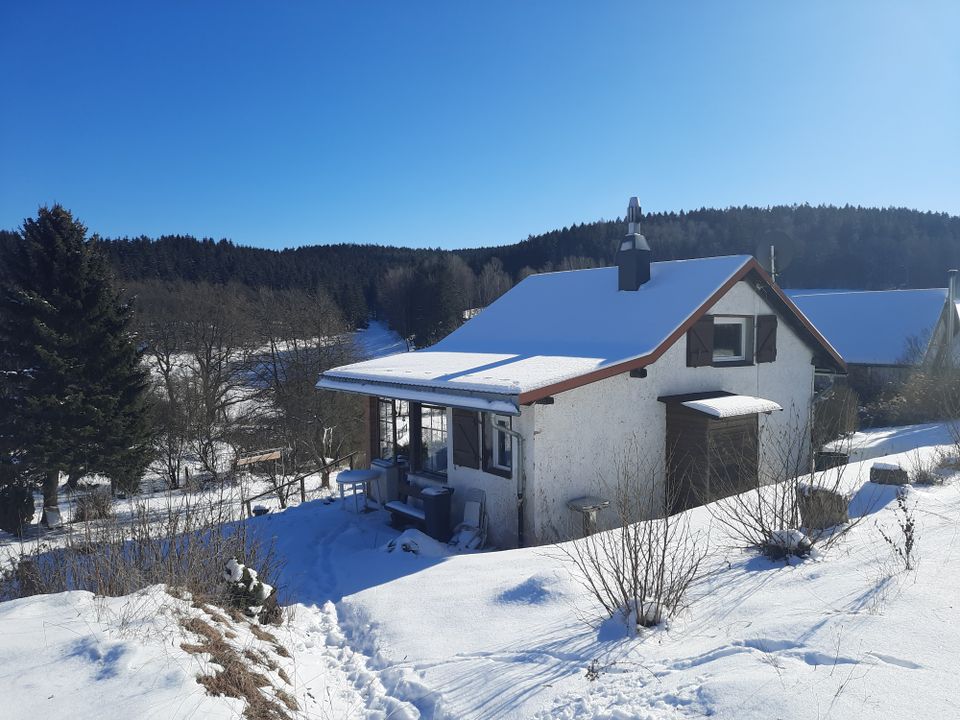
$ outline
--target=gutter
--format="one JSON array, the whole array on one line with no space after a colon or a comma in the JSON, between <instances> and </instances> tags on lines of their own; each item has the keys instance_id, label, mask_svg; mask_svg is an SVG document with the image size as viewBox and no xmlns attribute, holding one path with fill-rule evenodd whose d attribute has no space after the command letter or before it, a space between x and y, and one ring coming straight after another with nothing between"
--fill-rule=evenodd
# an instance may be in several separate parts
<instances>
[{"instance_id":1,"label":"gutter","mask_svg":"<svg viewBox=\"0 0 960 720\"><path fill-rule=\"evenodd\" d=\"M501 395L463 389L439 389L427 386L379 382L360 378L356 379L325 375L321 376L315 387L321 389L404 400L514 416L520 416L520 411L517 396Z\"/></svg>"},{"instance_id":2,"label":"gutter","mask_svg":"<svg viewBox=\"0 0 960 720\"><path fill-rule=\"evenodd\" d=\"M954 337L956 330L956 318L957 314L956 301L957 288L956 287L958 271L952 268L948 274L948 285L946 315L945 340L945 352L943 361L946 367L952 367L953 363L953 349Z\"/></svg>"}]
</instances>

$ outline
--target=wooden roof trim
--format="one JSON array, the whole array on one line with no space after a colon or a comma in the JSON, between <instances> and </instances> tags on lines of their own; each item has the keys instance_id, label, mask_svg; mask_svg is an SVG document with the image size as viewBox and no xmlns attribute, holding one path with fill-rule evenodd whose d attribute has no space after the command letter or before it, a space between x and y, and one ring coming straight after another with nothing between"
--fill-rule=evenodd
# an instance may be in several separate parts
<instances>
[{"instance_id":1,"label":"wooden roof trim","mask_svg":"<svg viewBox=\"0 0 960 720\"><path fill-rule=\"evenodd\" d=\"M806 331L810 333L814 341L826 350L831 359L835 362L838 370L845 373L847 369L846 362L796 305L772 280L764 269L755 258L751 258L750 264L752 268L768 288L772 289L777 297L785 306Z\"/></svg>"},{"instance_id":2,"label":"wooden roof trim","mask_svg":"<svg viewBox=\"0 0 960 720\"><path fill-rule=\"evenodd\" d=\"M773 282L754 257L750 259L736 272L651 353L618 363L572 378L519 394L518 399L519 404L529 404L544 397L560 393L627 372L650 365L657 360L677 341L738 282L755 272L764 284L772 289L795 319L809 332L815 342L824 348L842 371L846 371L846 363L796 306Z\"/></svg>"}]
</instances>

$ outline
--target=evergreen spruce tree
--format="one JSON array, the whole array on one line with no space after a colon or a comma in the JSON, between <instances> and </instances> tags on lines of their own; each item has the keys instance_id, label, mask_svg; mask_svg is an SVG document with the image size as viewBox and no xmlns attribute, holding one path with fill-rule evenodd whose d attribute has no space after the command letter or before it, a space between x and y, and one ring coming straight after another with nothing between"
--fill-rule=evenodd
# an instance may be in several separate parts
<instances>
[{"instance_id":1,"label":"evergreen spruce tree","mask_svg":"<svg viewBox=\"0 0 960 720\"><path fill-rule=\"evenodd\" d=\"M36 219L26 219L18 237L2 258L8 271L0 291L0 347L4 347L0 394L0 441L13 460L8 468L17 479L43 483L45 506L57 506L59 472L66 472L73 480L86 473L99 473L109 477L115 486L129 487L139 478L148 459L150 441L146 402L148 378L131 333L131 310L113 287L105 261L85 235L87 229L59 205L40 209Z\"/></svg>"}]
</instances>

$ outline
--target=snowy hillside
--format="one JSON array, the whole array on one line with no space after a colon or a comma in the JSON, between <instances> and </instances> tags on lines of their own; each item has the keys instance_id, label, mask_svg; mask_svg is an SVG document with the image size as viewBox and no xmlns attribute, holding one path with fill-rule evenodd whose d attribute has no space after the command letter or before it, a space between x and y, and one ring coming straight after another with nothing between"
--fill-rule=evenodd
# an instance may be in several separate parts
<instances>
[{"instance_id":1,"label":"snowy hillside","mask_svg":"<svg viewBox=\"0 0 960 720\"><path fill-rule=\"evenodd\" d=\"M877 527L897 538L895 488L865 483L873 460L909 464L932 458L949 437L942 427L928 426L860 435L862 459L847 472L862 487L852 509L866 516L847 536L816 559L778 563L729 546L704 507L689 512L693 525L711 532L707 574L694 589L690 608L668 624L631 639L618 622L599 623L593 602L551 547L471 554L447 554L443 547L410 535L400 544L382 512L359 515L334 503L313 502L251 521L263 537L274 538L287 563L281 575L281 599L290 609L285 625L272 630L292 656L286 664L291 693L300 709L290 717L393 720L475 718L657 719L707 716L733 719L788 718L951 718L960 716L960 697L953 671L960 641L960 482L910 488L906 500L916 519L916 570L904 571ZM175 614L131 621L136 598L94 602L89 595L72 593L0 604L0 675L7 698L15 686L13 718L34 716L33 710L66 709L60 702L71 695L95 717L238 717L239 701L205 696L190 676L202 671L198 659L177 649Z\"/></svg>"}]
</instances>

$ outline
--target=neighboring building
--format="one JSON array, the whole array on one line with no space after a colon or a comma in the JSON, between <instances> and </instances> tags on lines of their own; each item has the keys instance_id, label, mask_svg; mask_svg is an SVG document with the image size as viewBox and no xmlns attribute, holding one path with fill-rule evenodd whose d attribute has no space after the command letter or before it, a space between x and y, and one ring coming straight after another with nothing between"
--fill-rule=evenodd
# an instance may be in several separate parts
<instances>
[{"instance_id":1,"label":"neighboring building","mask_svg":"<svg viewBox=\"0 0 960 720\"><path fill-rule=\"evenodd\" d=\"M874 291L790 290L785 292L840 354L853 371L861 371L878 380L896 380L915 367L938 367L959 357L958 332L960 325L956 293L947 288ZM948 336L954 338L950 344L944 342ZM953 351L947 353L948 344Z\"/></svg>"},{"instance_id":2,"label":"neighboring building","mask_svg":"<svg viewBox=\"0 0 960 720\"><path fill-rule=\"evenodd\" d=\"M443 484L454 488L454 518L459 517L466 488L480 488L486 493L490 542L500 547L546 543L579 535L582 519L566 505L578 496L603 495L617 479L617 467L634 447L659 475L650 479L648 490L660 511L676 510L718 495L717 477L733 477L739 491L757 483L760 464L770 459L763 447L771 438L792 433L804 458L809 454L808 427L815 369L843 373L844 361L749 255L649 263L650 252L639 230L640 207L633 198L628 213L629 231L619 250L617 267L531 275L453 333L430 348L349 365L324 372L317 386L369 396L370 457L409 456L411 481L423 485ZM665 487L677 501L664 508Z\"/></svg>"}]
</instances>

